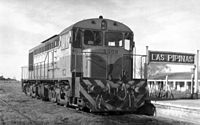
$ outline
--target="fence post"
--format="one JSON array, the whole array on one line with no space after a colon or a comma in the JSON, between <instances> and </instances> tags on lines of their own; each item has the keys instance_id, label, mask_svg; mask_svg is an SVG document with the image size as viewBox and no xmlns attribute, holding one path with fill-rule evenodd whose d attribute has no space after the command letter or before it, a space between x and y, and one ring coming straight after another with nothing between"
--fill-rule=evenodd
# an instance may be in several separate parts
<instances>
[{"instance_id":1,"label":"fence post","mask_svg":"<svg viewBox=\"0 0 200 125\"><path fill-rule=\"evenodd\" d=\"M134 80L136 77L136 47L134 47Z\"/></svg>"},{"instance_id":2,"label":"fence post","mask_svg":"<svg viewBox=\"0 0 200 125\"><path fill-rule=\"evenodd\" d=\"M23 79L23 67L21 67L21 82Z\"/></svg>"},{"instance_id":3,"label":"fence post","mask_svg":"<svg viewBox=\"0 0 200 125\"><path fill-rule=\"evenodd\" d=\"M166 75L166 83L165 86L166 84L165 88L166 86L166 91L168 91L168 75Z\"/></svg>"},{"instance_id":4,"label":"fence post","mask_svg":"<svg viewBox=\"0 0 200 125\"><path fill-rule=\"evenodd\" d=\"M193 98L194 92L194 74L192 74L191 77L191 98Z\"/></svg>"}]
</instances>

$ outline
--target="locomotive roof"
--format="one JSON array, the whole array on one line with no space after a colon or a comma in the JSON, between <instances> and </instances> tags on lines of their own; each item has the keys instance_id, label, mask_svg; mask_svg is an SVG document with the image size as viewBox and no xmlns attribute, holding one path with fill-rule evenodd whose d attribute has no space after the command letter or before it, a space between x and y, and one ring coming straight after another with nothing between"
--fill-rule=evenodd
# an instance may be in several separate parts
<instances>
[{"instance_id":1,"label":"locomotive roof","mask_svg":"<svg viewBox=\"0 0 200 125\"><path fill-rule=\"evenodd\" d=\"M101 23L104 19L106 21L107 25L107 29L112 31L112 30L128 32L132 32L132 30L126 25L117 21L112 20L108 19L98 18L91 18L93 19L88 19L80 21L70 26L63 30L60 34L61 35L69 31L74 28L78 28L93 29L101 30Z\"/></svg>"},{"instance_id":2,"label":"locomotive roof","mask_svg":"<svg viewBox=\"0 0 200 125\"><path fill-rule=\"evenodd\" d=\"M78 22L64 29L59 35L61 35L65 33L66 33L74 28L78 28L91 29L101 30L101 24L103 20L106 21L107 25L107 30L113 31L111 30L119 31L128 32L132 32L132 30L126 25L120 22L113 20L101 18L92 18L90 19L86 19ZM36 49L46 44L56 40L57 39L59 39L59 36L57 35L55 35L43 41L37 46L29 50L29 52L33 52Z\"/></svg>"},{"instance_id":3,"label":"locomotive roof","mask_svg":"<svg viewBox=\"0 0 200 125\"><path fill-rule=\"evenodd\" d=\"M58 35L53 35L53 36L41 42L42 43L37 46L29 50L29 53L34 51L36 49L40 47L44 46L49 43L51 43L60 38L59 37Z\"/></svg>"},{"instance_id":4,"label":"locomotive roof","mask_svg":"<svg viewBox=\"0 0 200 125\"><path fill-rule=\"evenodd\" d=\"M57 39L55 38L59 36L57 35L55 35L51 37L41 42L41 43L50 42L54 40L55 39Z\"/></svg>"}]
</instances>

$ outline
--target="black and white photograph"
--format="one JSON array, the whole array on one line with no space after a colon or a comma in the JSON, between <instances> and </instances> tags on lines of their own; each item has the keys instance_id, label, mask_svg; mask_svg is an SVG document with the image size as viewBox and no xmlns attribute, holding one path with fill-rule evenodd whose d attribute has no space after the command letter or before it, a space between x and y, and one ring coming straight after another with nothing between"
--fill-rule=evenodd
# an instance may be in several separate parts
<instances>
[{"instance_id":1,"label":"black and white photograph","mask_svg":"<svg viewBox=\"0 0 200 125\"><path fill-rule=\"evenodd\" d=\"M194 0L85 0L0 0L0 125L200 125L200 119L200 40L200 0Z\"/></svg>"}]
</instances>

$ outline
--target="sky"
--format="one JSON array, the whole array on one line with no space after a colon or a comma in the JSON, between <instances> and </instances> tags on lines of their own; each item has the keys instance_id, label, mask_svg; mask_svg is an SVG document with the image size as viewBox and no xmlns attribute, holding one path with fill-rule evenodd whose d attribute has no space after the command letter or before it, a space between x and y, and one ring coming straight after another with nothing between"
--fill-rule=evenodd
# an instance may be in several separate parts
<instances>
[{"instance_id":1,"label":"sky","mask_svg":"<svg viewBox=\"0 0 200 125\"><path fill-rule=\"evenodd\" d=\"M89 18L97 18L100 14L105 18L119 21L129 26L133 31L135 36L134 40L136 44L137 53L145 54L145 46L149 46L149 50L178 52L195 53L200 49L200 8L200 0L0 0L0 75L7 77L21 79L21 67L28 65L28 51L37 45L42 41L56 34L59 34L62 30L78 21ZM175 70L174 71L182 70L182 66L174 66Z\"/></svg>"}]
</instances>

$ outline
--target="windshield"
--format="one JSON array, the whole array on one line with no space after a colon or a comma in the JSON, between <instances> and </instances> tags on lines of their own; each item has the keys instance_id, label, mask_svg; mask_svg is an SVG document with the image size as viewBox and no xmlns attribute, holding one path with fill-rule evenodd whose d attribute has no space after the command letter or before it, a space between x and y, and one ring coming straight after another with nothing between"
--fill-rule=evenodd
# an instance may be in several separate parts
<instances>
[{"instance_id":1,"label":"windshield","mask_svg":"<svg viewBox=\"0 0 200 125\"><path fill-rule=\"evenodd\" d=\"M106 32L105 37L105 45L108 46L118 47L122 47L127 50L132 50L131 45L132 39L133 37L131 32Z\"/></svg>"},{"instance_id":2,"label":"windshield","mask_svg":"<svg viewBox=\"0 0 200 125\"><path fill-rule=\"evenodd\" d=\"M84 45L91 46L102 46L103 44L104 39L105 41L105 46L118 47L124 48L124 49L128 50L132 50L131 45L132 45L131 41L132 43L133 36L132 32L125 32L115 31L105 32L105 40L104 38L103 32L101 31L90 29L81 30L77 28L77 29L74 30L73 36L74 40L73 47L77 47L80 48L82 42ZM83 35L83 40L82 38Z\"/></svg>"},{"instance_id":3,"label":"windshield","mask_svg":"<svg viewBox=\"0 0 200 125\"><path fill-rule=\"evenodd\" d=\"M85 30L84 33L84 44L87 45L102 45L102 32L100 31L89 30Z\"/></svg>"},{"instance_id":4,"label":"windshield","mask_svg":"<svg viewBox=\"0 0 200 125\"><path fill-rule=\"evenodd\" d=\"M105 39L105 45L108 46L113 46L118 47L123 46L123 34L120 32L106 32Z\"/></svg>"}]
</instances>

